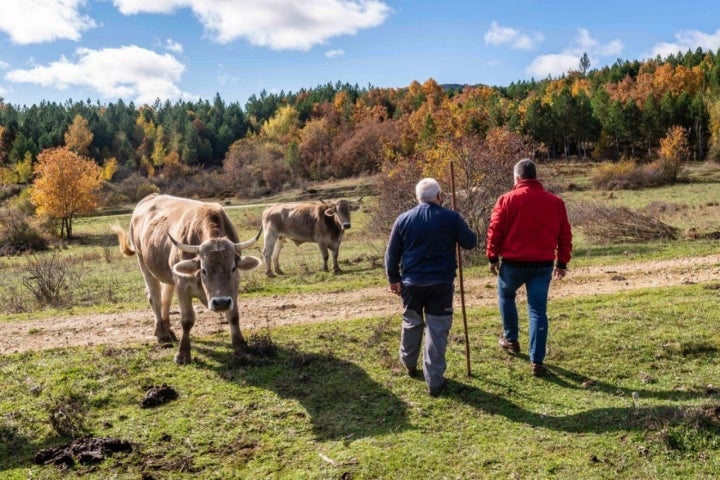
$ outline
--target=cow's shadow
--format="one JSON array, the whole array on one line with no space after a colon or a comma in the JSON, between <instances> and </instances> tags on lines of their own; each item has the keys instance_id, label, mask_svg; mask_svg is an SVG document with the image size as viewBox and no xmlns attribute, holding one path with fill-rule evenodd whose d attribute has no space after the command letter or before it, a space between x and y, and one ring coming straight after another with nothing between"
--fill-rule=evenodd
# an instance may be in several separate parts
<instances>
[{"instance_id":1,"label":"cow's shadow","mask_svg":"<svg viewBox=\"0 0 720 480\"><path fill-rule=\"evenodd\" d=\"M273 391L282 398L297 400L302 406L305 412L287 412L299 418L306 415L311 422L313 433L320 440L355 439L401 431L412 427L406 420L407 404L386 388L368 376L366 372L357 365L328 353L303 352L293 347L276 346L274 356L266 357L253 356L248 363L239 361L223 341L196 340L193 347L198 351L194 361L197 366L205 366L216 371L219 377L239 385L249 385Z\"/></svg>"},{"instance_id":2,"label":"cow's shadow","mask_svg":"<svg viewBox=\"0 0 720 480\"><path fill-rule=\"evenodd\" d=\"M32 448L38 447L32 440L20 432L13 426L7 425L0 419L0 458L3 458L0 462L0 472L31 464L32 460L28 459L26 452ZM39 448L46 448L51 442L45 444L41 444ZM0 478L4 478L1 473Z\"/></svg>"}]
</instances>

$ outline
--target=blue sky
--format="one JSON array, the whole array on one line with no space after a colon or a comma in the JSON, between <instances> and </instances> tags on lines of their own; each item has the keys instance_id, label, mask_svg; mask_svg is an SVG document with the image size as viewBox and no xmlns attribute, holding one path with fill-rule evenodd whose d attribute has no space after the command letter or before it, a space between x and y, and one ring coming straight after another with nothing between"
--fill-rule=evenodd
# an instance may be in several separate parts
<instances>
[{"instance_id":1,"label":"blue sky","mask_svg":"<svg viewBox=\"0 0 720 480\"><path fill-rule=\"evenodd\" d=\"M654 1L640 0L571 1L561 0L401 0L0 0L0 95L6 103L22 106L47 101L83 101L152 103L156 99L209 99L219 93L224 101L244 104L252 94L287 92L338 81L373 87L407 87L414 79L421 83L430 78L440 83L507 85L514 81L555 77L577 67L581 54L587 51L593 69L612 64L617 60L639 60L699 47L716 51L720 48L720 0Z\"/></svg>"}]
</instances>

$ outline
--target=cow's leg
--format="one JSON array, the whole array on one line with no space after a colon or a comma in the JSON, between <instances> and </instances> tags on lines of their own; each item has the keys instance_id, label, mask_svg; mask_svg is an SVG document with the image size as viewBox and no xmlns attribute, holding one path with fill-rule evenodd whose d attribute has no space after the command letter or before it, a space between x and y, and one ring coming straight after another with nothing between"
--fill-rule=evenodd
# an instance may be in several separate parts
<instances>
[{"instance_id":1,"label":"cow's leg","mask_svg":"<svg viewBox=\"0 0 720 480\"><path fill-rule=\"evenodd\" d=\"M236 308L233 309L226 312L226 319L230 326L230 333L233 350L236 357L242 360L247 360L248 355L247 350L248 345L241 332L239 325L239 316L236 303Z\"/></svg>"},{"instance_id":2,"label":"cow's leg","mask_svg":"<svg viewBox=\"0 0 720 480\"><path fill-rule=\"evenodd\" d=\"M284 243L284 238L280 237L276 240L272 255L272 260L274 268L276 273L280 275L284 275L284 273L281 269L279 263L279 255Z\"/></svg>"},{"instance_id":3,"label":"cow's leg","mask_svg":"<svg viewBox=\"0 0 720 480\"><path fill-rule=\"evenodd\" d=\"M318 245L323 262L323 271L328 272L328 260L329 256L328 249L327 245L326 245L322 243L318 243Z\"/></svg>"},{"instance_id":4,"label":"cow's leg","mask_svg":"<svg viewBox=\"0 0 720 480\"><path fill-rule=\"evenodd\" d=\"M266 277L273 277L275 276L272 271L272 265L271 260L274 250L277 238L265 227L266 231L264 239L263 256L266 267Z\"/></svg>"},{"instance_id":5,"label":"cow's leg","mask_svg":"<svg viewBox=\"0 0 720 480\"><path fill-rule=\"evenodd\" d=\"M339 268L338 259L339 249L339 245L333 247L331 245L330 249L332 253L333 268L333 272L336 274L342 273L341 269Z\"/></svg>"},{"instance_id":6,"label":"cow's leg","mask_svg":"<svg viewBox=\"0 0 720 480\"><path fill-rule=\"evenodd\" d=\"M175 362L178 364L188 364L191 360L191 355L190 350L191 346L190 337L190 333L195 321L195 315L192 306L192 297L185 292L185 294L178 292L178 298L181 316L181 323L183 331L178 350L175 357Z\"/></svg>"},{"instance_id":7,"label":"cow's leg","mask_svg":"<svg viewBox=\"0 0 720 480\"><path fill-rule=\"evenodd\" d=\"M170 309L173 296L175 289L175 285L162 283L161 286L162 293L161 308L161 323L156 326L156 336L160 335L164 338L168 338L165 342L177 341L177 338L170 325Z\"/></svg>"},{"instance_id":8,"label":"cow's leg","mask_svg":"<svg viewBox=\"0 0 720 480\"><path fill-rule=\"evenodd\" d=\"M141 270L145 280L146 286L146 294L155 318L155 335L159 343L171 343L177 339L169 327L169 307L166 313L163 307L163 294L164 284L158 281L146 267L143 262L139 262Z\"/></svg>"}]
</instances>

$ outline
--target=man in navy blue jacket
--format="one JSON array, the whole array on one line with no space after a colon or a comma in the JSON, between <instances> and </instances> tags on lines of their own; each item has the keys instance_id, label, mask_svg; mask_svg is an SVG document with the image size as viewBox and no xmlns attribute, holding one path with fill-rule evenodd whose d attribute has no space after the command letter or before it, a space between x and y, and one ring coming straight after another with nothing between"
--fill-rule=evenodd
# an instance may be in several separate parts
<instances>
[{"instance_id":1,"label":"man in navy blue jacket","mask_svg":"<svg viewBox=\"0 0 720 480\"><path fill-rule=\"evenodd\" d=\"M423 368L429 394L434 397L439 396L446 386L444 375L446 368L445 354L448 336L452 323L454 286L457 266L456 251L457 244L466 249L473 249L477 244L478 238L459 213L443 207L443 192L437 181L431 178L423 178L416 186L417 206L401 214L396 220L391 232L385 256L386 273L390 284L390 291L402 297L403 305L400 358L410 376L416 376L419 355L424 333Z\"/></svg>"}]
</instances>

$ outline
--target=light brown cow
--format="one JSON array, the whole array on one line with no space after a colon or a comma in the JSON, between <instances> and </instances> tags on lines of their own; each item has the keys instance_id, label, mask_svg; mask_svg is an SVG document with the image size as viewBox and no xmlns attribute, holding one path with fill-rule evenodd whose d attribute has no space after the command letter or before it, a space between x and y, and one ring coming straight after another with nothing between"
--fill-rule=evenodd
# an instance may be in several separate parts
<instances>
[{"instance_id":1,"label":"light brown cow","mask_svg":"<svg viewBox=\"0 0 720 480\"><path fill-rule=\"evenodd\" d=\"M323 270L328 272L328 249L332 251L333 269L334 273L341 273L338 263L339 247L345 230L351 228L350 212L359 209L359 205L346 199L341 199L330 203L293 203L273 205L265 209L262 215L262 225L264 232L264 243L263 254L266 265L266 273L268 277L274 277L273 266L276 274L283 274L279 264L279 255L285 239L290 239L297 245L307 242L317 243L323 260Z\"/></svg>"},{"instance_id":2,"label":"light brown cow","mask_svg":"<svg viewBox=\"0 0 720 480\"><path fill-rule=\"evenodd\" d=\"M118 235L121 250L125 256L136 255L146 284L146 292L155 317L155 334L160 344L175 341L176 337L170 326L169 314L173 293L177 292L183 332L175 362L183 365L191 361L189 334L196 320L191 300L196 297L213 312L224 312L229 324L233 349L236 355L244 356L247 345L240 331L237 299L239 287L239 270L252 270L260 265L261 260L251 256L241 257L241 250L249 247L259 239L260 231L253 239L240 243L235 229L221 205L165 195L151 194L140 201L132 213L128 234L119 226L111 227Z\"/></svg>"}]
</instances>

